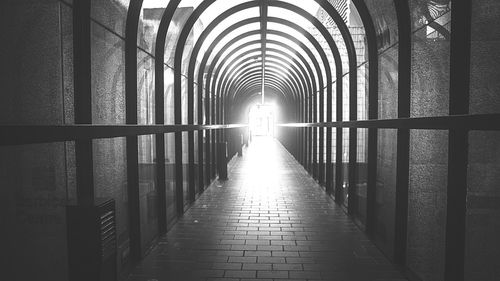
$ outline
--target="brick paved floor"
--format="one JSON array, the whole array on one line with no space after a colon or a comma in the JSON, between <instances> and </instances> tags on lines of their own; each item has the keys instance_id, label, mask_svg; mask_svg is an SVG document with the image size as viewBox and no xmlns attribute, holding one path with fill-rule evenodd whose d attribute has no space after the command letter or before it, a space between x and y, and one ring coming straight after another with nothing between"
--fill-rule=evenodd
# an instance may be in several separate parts
<instances>
[{"instance_id":1,"label":"brick paved floor","mask_svg":"<svg viewBox=\"0 0 500 281\"><path fill-rule=\"evenodd\" d=\"M230 180L221 183L217 182L205 192L168 233L166 237L161 238L159 244L130 275L129 281L184 280L226 281L269 280L295 280L398 281L406 280L374 246L344 213L324 192L306 172L278 142L267 138L255 138L243 157L232 160L229 174Z\"/></svg>"}]
</instances>

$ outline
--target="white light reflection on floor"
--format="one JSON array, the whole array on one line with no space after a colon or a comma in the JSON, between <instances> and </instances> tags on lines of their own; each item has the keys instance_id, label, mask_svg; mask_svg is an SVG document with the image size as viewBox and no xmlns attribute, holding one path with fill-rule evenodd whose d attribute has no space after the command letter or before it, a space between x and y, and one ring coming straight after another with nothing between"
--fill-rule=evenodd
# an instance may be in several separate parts
<instances>
[{"instance_id":1,"label":"white light reflection on floor","mask_svg":"<svg viewBox=\"0 0 500 281\"><path fill-rule=\"evenodd\" d=\"M243 187L243 191L247 193L247 198L254 198L252 199L262 201L262 203L269 202L275 202L278 197L283 197L283 172L284 170L283 163L280 159L279 151L277 148L279 145L277 141L273 137L267 136L254 136L252 141L246 153L248 159L245 163L244 171L249 175L245 177L248 179Z\"/></svg>"}]
</instances>

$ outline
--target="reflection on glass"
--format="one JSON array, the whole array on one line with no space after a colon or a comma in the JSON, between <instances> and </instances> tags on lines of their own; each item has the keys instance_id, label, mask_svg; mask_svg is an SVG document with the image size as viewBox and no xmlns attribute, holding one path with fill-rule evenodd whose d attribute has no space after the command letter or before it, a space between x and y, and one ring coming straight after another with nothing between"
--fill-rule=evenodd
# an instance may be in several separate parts
<instances>
[{"instance_id":1,"label":"reflection on glass","mask_svg":"<svg viewBox=\"0 0 500 281\"><path fill-rule=\"evenodd\" d=\"M446 213L447 189L448 159L448 131L410 130L410 166L408 199L408 242L407 259L408 267L422 278L438 280L444 275L444 256Z\"/></svg>"},{"instance_id":2,"label":"reflection on glass","mask_svg":"<svg viewBox=\"0 0 500 281\"><path fill-rule=\"evenodd\" d=\"M166 193L167 215L167 221L170 225L177 216L176 205L176 198L175 175L175 144L174 133L165 134L165 179Z\"/></svg>"},{"instance_id":3,"label":"reflection on glass","mask_svg":"<svg viewBox=\"0 0 500 281\"><path fill-rule=\"evenodd\" d=\"M156 170L156 154L155 135L146 135L144 136L138 136L139 151L138 152L138 158L139 194L139 198L141 239L141 248L144 253L151 247L158 234L158 211L157 204L158 200L157 195Z\"/></svg>"},{"instance_id":4,"label":"reflection on glass","mask_svg":"<svg viewBox=\"0 0 500 281\"><path fill-rule=\"evenodd\" d=\"M444 4L438 4L434 1L418 1L414 0L410 2L410 8L412 11L412 62L411 117L436 116L448 115L449 109L449 91L450 59L450 31L451 11L449 3L443 3L448 1L440 1Z\"/></svg>"},{"instance_id":5,"label":"reflection on glass","mask_svg":"<svg viewBox=\"0 0 500 281\"><path fill-rule=\"evenodd\" d=\"M397 130L389 129L379 129L378 134L377 163L376 200L375 212L376 216L375 231L375 241L378 247L388 256L393 255L394 247L394 235L395 205L397 151Z\"/></svg>"},{"instance_id":6,"label":"reflection on glass","mask_svg":"<svg viewBox=\"0 0 500 281\"><path fill-rule=\"evenodd\" d=\"M466 246L465 269L465 280L478 280L493 281L500 273L500 269L498 266L498 261L500 257L500 246L497 238L500 232L500 214L498 208L498 201L500 197L500 192L498 188L500 181L500 175L498 171L500 170L500 132L488 132L474 131L469 134L469 156L468 176L466 226Z\"/></svg>"}]
</instances>

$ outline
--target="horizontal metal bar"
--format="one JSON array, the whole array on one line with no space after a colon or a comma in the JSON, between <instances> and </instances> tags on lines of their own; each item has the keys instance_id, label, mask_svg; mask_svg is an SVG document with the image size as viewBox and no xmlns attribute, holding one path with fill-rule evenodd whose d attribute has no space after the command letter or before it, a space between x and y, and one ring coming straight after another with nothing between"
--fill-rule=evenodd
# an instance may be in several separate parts
<instances>
[{"instance_id":1,"label":"horizontal metal bar","mask_svg":"<svg viewBox=\"0 0 500 281\"><path fill-rule=\"evenodd\" d=\"M391 129L426 129L443 130L456 129L475 130L496 131L500 130L500 114L482 114L478 115L457 115L432 117L411 118L368 120L333 122L317 123L299 123L279 124L276 126L287 127L325 127L348 128L368 128Z\"/></svg>"},{"instance_id":2,"label":"horizontal metal bar","mask_svg":"<svg viewBox=\"0 0 500 281\"><path fill-rule=\"evenodd\" d=\"M227 125L0 125L0 145L19 145L69 141L94 139L111 138L143 135L147 135L204 130L230 129L247 127L247 124L229 124Z\"/></svg>"}]
</instances>

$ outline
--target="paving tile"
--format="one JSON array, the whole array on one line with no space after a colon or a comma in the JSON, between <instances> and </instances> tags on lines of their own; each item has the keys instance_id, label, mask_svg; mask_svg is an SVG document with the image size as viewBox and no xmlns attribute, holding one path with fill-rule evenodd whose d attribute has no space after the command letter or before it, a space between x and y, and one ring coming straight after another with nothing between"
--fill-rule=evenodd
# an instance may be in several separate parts
<instances>
[{"instance_id":1,"label":"paving tile","mask_svg":"<svg viewBox=\"0 0 500 281\"><path fill-rule=\"evenodd\" d=\"M177 281L264 281L289 280L300 281L331 280L368 281L402 281L406 280L336 204L279 143L272 140L256 137L242 157L235 157L229 164L229 180L222 182L215 181L213 185L206 189L165 236L159 238L159 243L143 261L131 271L128 281L168 280Z\"/></svg>"}]
</instances>

